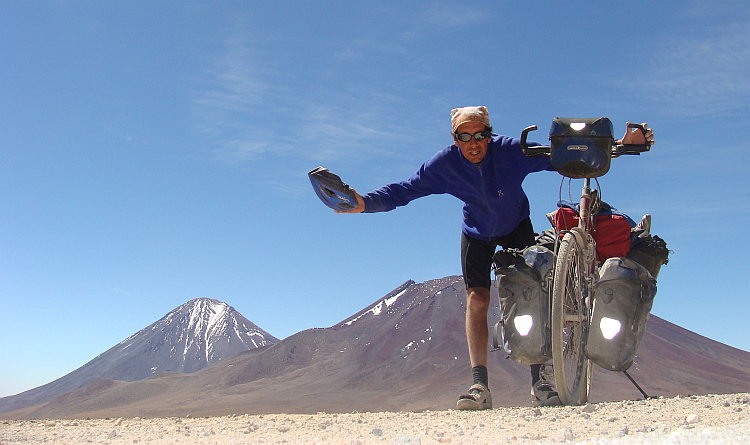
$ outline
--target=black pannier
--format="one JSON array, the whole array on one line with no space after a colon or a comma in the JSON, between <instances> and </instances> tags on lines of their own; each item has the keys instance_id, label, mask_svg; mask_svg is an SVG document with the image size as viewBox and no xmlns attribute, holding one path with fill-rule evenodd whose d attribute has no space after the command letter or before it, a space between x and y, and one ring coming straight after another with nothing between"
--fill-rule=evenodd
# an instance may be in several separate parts
<instances>
[{"instance_id":1,"label":"black pannier","mask_svg":"<svg viewBox=\"0 0 750 445\"><path fill-rule=\"evenodd\" d=\"M668 262L669 251L665 241L656 235L652 236L648 233L644 233L639 236L631 236L631 248L627 255L627 258L634 260L646 268L656 280L662 265L666 265Z\"/></svg>"},{"instance_id":2,"label":"black pannier","mask_svg":"<svg viewBox=\"0 0 750 445\"><path fill-rule=\"evenodd\" d=\"M614 141L612 124L610 120L604 117L596 119L586 118L562 118L558 117L553 120L549 135L551 146L550 160L554 168L564 176L572 178L592 178L601 176L607 173L610 166Z\"/></svg>"},{"instance_id":3,"label":"black pannier","mask_svg":"<svg viewBox=\"0 0 750 445\"><path fill-rule=\"evenodd\" d=\"M522 364L541 364L551 359L549 312L549 286L554 265L554 252L542 246L537 245L521 250L509 249L498 251L493 259L502 315L501 320L495 324L493 344L496 350L501 347L508 353L510 358Z\"/></svg>"},{"instance_id":4,"label":"black pannier","mask_svg":"<svg viewBox=\"0 0 750 445\"><path fill-rule=\"evenodd\" d=\"M585 353L594 363L608 370L615 371L626 371L632 364L641 342L656 292L656 280L648 270L640 264L628 258L614 257L606 260L600 270L599 279L594 289L594 302L590 328Z\"/></svg>"}]
</instances>

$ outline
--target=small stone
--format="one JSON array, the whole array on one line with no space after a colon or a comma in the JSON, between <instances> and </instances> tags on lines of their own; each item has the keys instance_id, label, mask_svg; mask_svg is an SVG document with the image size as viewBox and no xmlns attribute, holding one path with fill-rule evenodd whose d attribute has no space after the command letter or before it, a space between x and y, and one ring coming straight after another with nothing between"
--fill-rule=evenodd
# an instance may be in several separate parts
<instances>
[{"instance_id":1,"label":"small stone","mask_svg":"<svg viewBox=\"0 0 750 445\"><path fill-rule=\"evenodd\" d=\"M373 430L372 428L371 434L375 436L379 437L383 435L383 431L379 428L374 428Z\"/></svg>"},{"instance_id":2,"label":"small stone","mask_svg":"<svg viewBox=\"0 0 750 445\"><path fill-rule=\"evenodd\" d=\"M699 422L700 421L700 417L696 414L691 414L687 416L685 420L686 424L691 425Z\"/></svg>"},{"instance_id":3,"label":"small stone","mask_svg":"<svg viewBox=\"0 0 750 445\"><path fill-rule=\"evenodd\" d=\"M571 429L569 428L565 428L560 431L559 436L559 441L564 442L570 441L574 440L574 435Z\"/></svg>"},{"instance_id":4,"label":"small stone","mask_svg":"<svg viewBox=\"0 0 750 445\"><path fill-rule=\"evenodd\" d=\"M536 432L532 432L527 434L523 437L526 439L534 441L539 441L543 439L545 437L540 434L541 433Z\"/></svg>"},{"instance_id":5,"label":"small stone","mask_svg":"<svg viewBox=\"0 0 750 445\"><path fill-rule=\"evenodd\" d=\"M582 408L582 412L587 413L592 413L597 410L596 409L595 405L591 404L592 403L588 403Z\"/></svg>"},{"instance_id":6,"label":"small stone","mask_svg":"<svg viewBox=\"0 0 750 445\"><path fill-rule=\"evenodd\" d=\"M400 435L395 438L391 444L392 445L421 445L421 440L419 437Z\"/></svg>"}]
</instances>

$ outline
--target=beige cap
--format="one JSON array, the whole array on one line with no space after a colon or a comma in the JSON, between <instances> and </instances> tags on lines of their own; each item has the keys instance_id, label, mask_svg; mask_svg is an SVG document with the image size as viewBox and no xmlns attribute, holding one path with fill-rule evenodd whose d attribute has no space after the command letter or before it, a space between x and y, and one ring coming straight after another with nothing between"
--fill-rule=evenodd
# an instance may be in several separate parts
<instances>
[{"instance_id":1,"label":"beige cap","mask_svg":"<svg viewBox=\"0 0 750 445\"><path fill-rule=\"evenodd\" d=\"M458 127L464 123L469 122L479 122L483 124L487 127L491 127L487 108L483 106L469 106L471 107L456 108L451 111L451 121L454 134Z\"/></svg>"}]
</instances>

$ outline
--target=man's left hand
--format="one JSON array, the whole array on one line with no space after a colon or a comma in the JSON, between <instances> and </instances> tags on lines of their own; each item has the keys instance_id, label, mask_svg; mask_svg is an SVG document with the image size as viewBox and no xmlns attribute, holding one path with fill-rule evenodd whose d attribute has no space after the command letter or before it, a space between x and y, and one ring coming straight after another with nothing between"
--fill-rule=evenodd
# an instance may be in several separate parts
<instances>
[{"instance_id":1,"label":"man's left hand","mask_svg":"<svg viewBox=\"0 0 750 445\"><path fill-rule=\"evenodd\" d=\"M643 145L647 143L652 146L654 142L653 140L654 138L653 132L646 123L642 123L643 131L638 128L628 128L625 134L620 143L624 145Z\"/></svg>"}]
</instances>

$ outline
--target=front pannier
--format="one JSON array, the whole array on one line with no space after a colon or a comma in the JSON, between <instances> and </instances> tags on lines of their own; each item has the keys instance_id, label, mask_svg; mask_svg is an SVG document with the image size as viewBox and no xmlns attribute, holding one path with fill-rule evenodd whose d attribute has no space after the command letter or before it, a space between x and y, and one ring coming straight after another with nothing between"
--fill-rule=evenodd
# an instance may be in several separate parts
<instances>
[{"instance_id":1,"label":"front pannier","mask_svg":"<svg viewBox=\"0 0 750 445\"><path fill-rule=\"evenodd\" d=\"M508 353L510 358L522 364L541 364L551 359L551 353L549 315L549 284L554 264L554 252L542 246L536 245L520 251L512 249L498 251L494 258L496 279L503 318L495 324L493 344L496 350L501 347Z\"/></svg>"},{"instance_id":2,"label":"front pannier","mask_svg":"<svg viewBox=\"0 0 750 445\"><path fill-rule=\"evenodd\" d=\"M594 303L588 340L585 353L596 364L610 371L623 371L628 369L632 364L641 342L656 291L656 281L646 268L631 259L619 257L614 257L605 261L600 270L600 276L594 290Z\"/></svg>"},{"instance_id":3,"label":"front pannier","mask_svg":"<svg viewBox=\"0 0 750 445\"><path fill-rule=\"evenodd\" d=\"M551 146L550 160L554 168L564 176L572 178L593 178L601 176L607 173L610 166L614 141L612 124L610 120L604 117L596 119L568 118L557 117L553 121L549 135Z\"/></svg>"}]
</instances>

